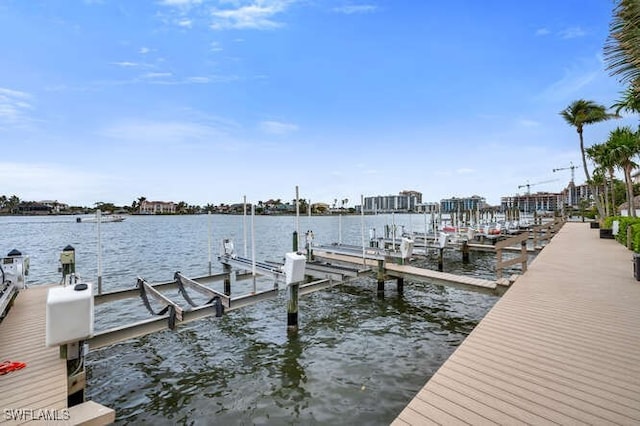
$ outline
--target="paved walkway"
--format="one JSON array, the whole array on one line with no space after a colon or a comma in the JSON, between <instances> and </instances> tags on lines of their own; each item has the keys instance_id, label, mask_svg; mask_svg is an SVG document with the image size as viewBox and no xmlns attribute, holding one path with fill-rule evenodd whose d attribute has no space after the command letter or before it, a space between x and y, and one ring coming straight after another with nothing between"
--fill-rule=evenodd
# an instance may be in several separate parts
<instances>
[{"instance_id":1,"label":"paved walkway","mask_svg":"<svg viewBox=\"0 0 640 426\"><path fill-rule=\"evenodd\" d=\"M598 231L583 223L567 223L515 283L395 420L393 425L458 424L640 424L640 283L633 278L632 253L614 240L600 240Z\"/></svg>"}]
</instances>

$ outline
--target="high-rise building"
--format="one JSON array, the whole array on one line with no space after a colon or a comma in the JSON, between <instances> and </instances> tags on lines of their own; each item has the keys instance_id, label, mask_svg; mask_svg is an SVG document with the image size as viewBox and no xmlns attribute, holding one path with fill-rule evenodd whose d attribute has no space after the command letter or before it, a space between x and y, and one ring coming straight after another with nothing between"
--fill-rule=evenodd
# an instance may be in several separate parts
<instances>
[{"instance_id":1,"label":"high-rise building","mask_svg":"<svg viewBox=\"0 0 640 426\"><path fill-rule=\"evenodd\" d=\"M373 196L364 198L364 213L380 213L416 211L416 206L422 202L422 193L415 191L404 190L400 192L399 195Z\"/></svg>"},{"instance_id":2,"label":"high-rise building","mask_svg":"<svg viewBox=\"0 0 640 426\"><path fill-rule=\"evenodd\" d=\"M525 213L542 212L551 212L559 210L562 208L562 194L558 193L540 192L530 194L518 194L511 196L501 197L501 208L504 212L506 210L517 209Z\"/></svg>"},{"instance_id":3,"label":"high-rise building","mask_svg":"<svg viewBox=\"0 0 640 426\"><path fill-rule=\"evenodd\" d=\"M440 202L440 209L442 213L449 213L480 210L487 207L486 199L477 195L474 195L470 197L465 197L459 198L455 197L447 199L442 199Z\"/></svg>"}]
</instances>

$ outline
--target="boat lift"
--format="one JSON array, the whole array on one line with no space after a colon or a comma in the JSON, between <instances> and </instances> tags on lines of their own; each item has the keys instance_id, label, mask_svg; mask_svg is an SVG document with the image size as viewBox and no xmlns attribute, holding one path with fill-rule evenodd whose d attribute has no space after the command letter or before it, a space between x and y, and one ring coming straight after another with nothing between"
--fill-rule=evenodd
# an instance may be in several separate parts
<instances>
[{"instance_id":1,"label":"boat lift","mask_svg":"<svg viewBox=\"0 0 640 426\"><path fill-rule=\"evenodd\" d=\"M284 270L280 267L276 265L264 262L259 262L254 259L238 256L234 247L233 241L229 239L223 239L221 246L220 254L217 259L224 265L236 267L241 270L251 270L254 277L258 272L262 275L271 276L274 280L274 288L277 288L278 281L286 281L286 276Z\"/></svg>"},{"instance_id":2,"label":"boat lift","mask_svg":"<svg viewBox=\"0 0 640 426\"><path fill-rule=\"evenodd\" d=\"M22 289L27 288L26 278L29 270L29 256L25 256L19 251L15 249L9 252L6 257L0 259L0 320L5 316L18 292Z\"/></svg>"}]
</instances>

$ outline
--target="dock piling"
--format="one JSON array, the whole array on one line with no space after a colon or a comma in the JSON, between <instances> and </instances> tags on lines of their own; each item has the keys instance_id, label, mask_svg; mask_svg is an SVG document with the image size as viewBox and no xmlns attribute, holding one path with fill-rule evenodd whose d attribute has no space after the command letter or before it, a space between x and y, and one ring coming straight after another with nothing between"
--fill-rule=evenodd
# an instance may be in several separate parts
<instances>
[{"instance_id":1,"label":"dock piling","mask_svg":"<svg viewBox=\"0 0 640 426\"><path fill-rule=\"evenodd\" d=\"M381 258L376 262L378 263L377 278L377 292L378 296L384 296L384 289L385 285L384 276L384 262Z\"/></svg>"},{"instance_id":2,"label":"dock piling","mask_svg":"<svg viewBox=\"0 0 640 426\"><path fill-rule=\"evenodd\" d=\"M468 241L464 240L466 241L462 241L461 249L462 255L462 259L463 263L468 263L469 261L469 255L470 249L469 251Z\"/></svg>"},{"instance_id":3,"label":"dock piling","mask_svg":"<svg viewBox=\"0 0 640 426\"><path fill-rule=\"evenodd\" d=\"M439 272L443 272L443 256L444 248L440 247L442 248L439 248L438 265L438 270Z\"/></svg>"},{"instance_id":4,"label":"dock piling","mask_svg":"<svg viewBox=\"0 0 640 426\"><path fill-rule=\"evenodd\" d=\"M287 331L294 334L298 332L298 310L299 288L299 283L293 283L288 286L288 294L287 317Z\"/></svg>"},{"instance_id":5,"label":"dock piling","mask_svg":"<svg viewBox=\"0 0 640 426\"><path fill-rule=\"evenodd\" d=\"M397 290L398 294L403 294L404 286L404 278L400 277L398 277L397 280Z\"/></svg>"},{"instance_id":6,"label":"dock piling","mask_svg":"<svg viewBox=\"0 0 640 426\"><path fill-rule=\"evenodd\" d=\"M223 272L225 273L224 282L224 294L228 296L232 295L231 294L231 266L227 264L223 264Z\"/></svg>"}]
</instances>

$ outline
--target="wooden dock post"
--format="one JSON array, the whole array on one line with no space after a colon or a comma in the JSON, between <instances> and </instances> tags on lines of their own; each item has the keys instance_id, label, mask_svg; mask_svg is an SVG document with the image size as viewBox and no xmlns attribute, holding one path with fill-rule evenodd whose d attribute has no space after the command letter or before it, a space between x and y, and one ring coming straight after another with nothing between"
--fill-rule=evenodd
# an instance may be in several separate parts
<instances>
[{"instance_id":1,"label":"wooden dock post","mask_svg":"<svg viewBox=\"0 0 640 426\"><path fill-rule=\"evenodd\" d=\"M288 286L288 299L289 297L287 308L287 329L288 333L294 333L294 334L298 332L298 311L299 289L299 283L293 283Z\"/></svg>"},{"instance_id":2,"label":"wooden dock post","mask_svg":"<svg viewBox=\"0 0 640 426\"><path fill-rule=\"evenodd\" d=\"M469 254L470 250L468 244L468 240L467 242L466 240L462 242L461 250L462 254L462 259L463 263L468 263L469 261Z\"/></svg>"},{"instance_id":3,"label":"wooden dock post","mask_svg":"<svg viewBox=\"0 0 640 426\"><path fill-rule=\"evenodd\" d=\"M523 240L522 242L521 240L521 256L519 256L523 259L521 263L522 273L524 274L527 270L528 261L527 244L527 240Z\"/></svg>"},{"instance_id":4,"label":"wooden dock post","mask_svg":"<svg viewBox=\"0 0 640 426\"><path fill-rule=\"evenodd\" d=\"M403 294L404 286L404 278L400 277L398 277L397 280L397 290L398 294Z\"/></svg>"},{"instance_id":5,"label":"wooden dock post","mask_svg":"<svg viewBox=\"0 0 640 426\"><path fill-rule=\"evenodd\" d=\"M438 263L438 270L439 272L443 272L443 256L444 248L440 248L439 250Z\"/></svg>"},{"instance_id":6,"label":"wooden dock post","mask_svg":"<svg viewBox=\"0 0 640 426\"><path fill-rule=\"evenodd\" d=\"M306 248L307 256L307 261L309 262L314 260L313 254L312 243L314 236L313 232L310 230L308 230L305 235Z\"/></svg>"},{"instance_id":7,"label":"wooden dock post","mask_svg":"<svg viewBox=\"0 0 640 426\"><path fill-rule=\"evenodd\" d=\"M60 260L62 272L62 280L65 286L71 284L70 280L72 275L75 274L75 249L72 245L67 245L62 251L60 255Z\"/></svg>"},{"instance_id":8,"label":"wooden dock post","mask_svg":"<svg viewBox=\"0 0 640 426\"><path fill-rule=\"evenodd\" d=\"M223 272L226 274L224 278L224 293L227 297L231 295L231 266L227 264L223 264Z\"/></svg>"},{"instance_id":9,"label":"wooden dock post","mask_svg":"<svg viewBox=\"0 0 640 426\"><path fill-rule=\"evenodd\" d=\"M503 277L503 268L520 263L523 274L527 269L528 256L527 249L527 241L529 237L529 233L523 233L498 242L495 244L496 260L496 276L498 280ZM520 255L517 257L503 262L502 250L506 247L512 246L519 243L520 243Z\"/></svg>"},{"instance_id":10,"label":"wooden dock post","mask_svg":"<svg viewBox=\"0 0 640 426\"><path fill-rule=\"evenodd\" d=\"M384 260L380 259L376 262L378 263L377 278L377 292L378 296L384 295L384 289L385 285L384 276Z\"/></svg>"}]
</instances>

